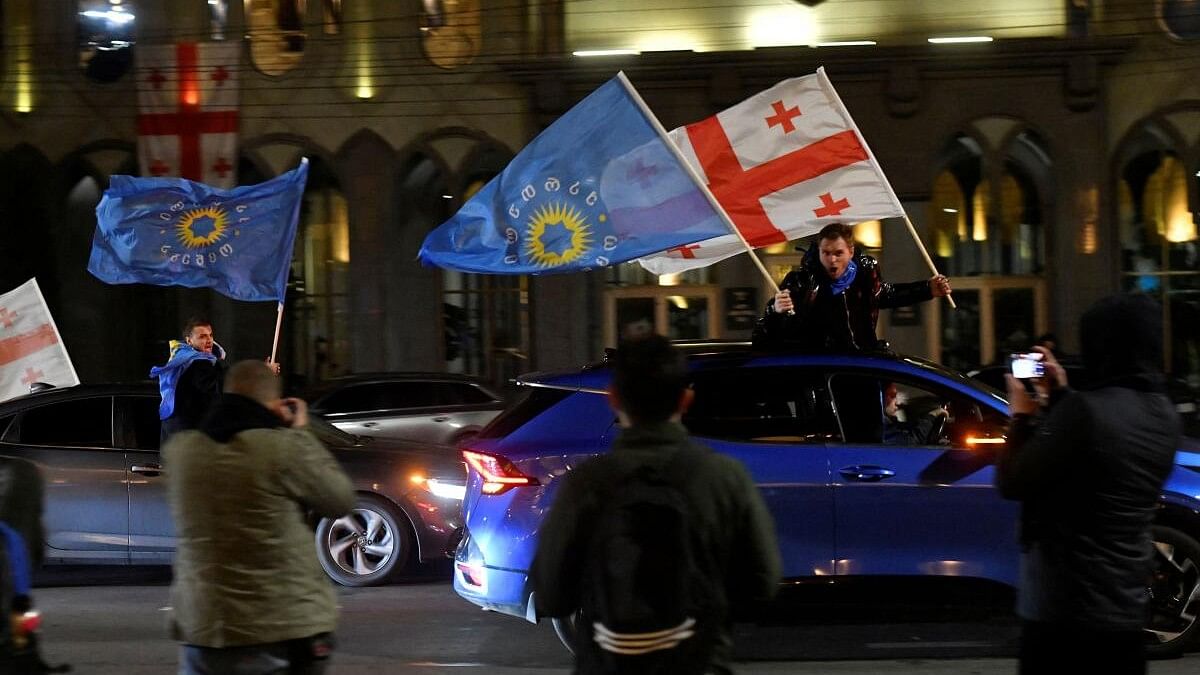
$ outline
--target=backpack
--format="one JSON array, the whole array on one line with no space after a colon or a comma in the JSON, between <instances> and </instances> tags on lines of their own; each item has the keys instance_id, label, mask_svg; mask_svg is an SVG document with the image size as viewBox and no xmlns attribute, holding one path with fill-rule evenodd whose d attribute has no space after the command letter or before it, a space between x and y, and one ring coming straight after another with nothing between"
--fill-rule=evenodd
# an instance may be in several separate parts
<instances>
[{"instance_id":1,"label":"backpack","mask_svg":"<svg viewBox=\"0 0 1200 675\"><path fill-rule=\"evenodd\" d=\"M699 457L697 452L681 449L662 462L644 465L617 477L604 491L583 570L580 639L594 641L605 672L704 672L709 662L711 648L695 566L694 537L687 501L680 487L688 474L686 465Z\"/></svg>"}]
</instances>

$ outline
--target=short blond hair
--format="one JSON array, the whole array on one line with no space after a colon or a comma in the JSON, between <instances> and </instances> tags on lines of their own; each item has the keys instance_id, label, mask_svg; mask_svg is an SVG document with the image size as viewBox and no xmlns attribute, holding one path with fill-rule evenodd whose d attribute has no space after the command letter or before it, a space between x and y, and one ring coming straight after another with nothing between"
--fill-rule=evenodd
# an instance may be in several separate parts
<instances>
[{"instance_id":1,"label":"short blond hair","mask_svg":"<svg viewBox=\"0 0 1200 675\"><path fill-rule=\"evenodd\" d=\"M231 367L225 378L224 387L225 392L239 395L251 398L261 403L267 404L281 397L281 387L279 379L264 362L253 360L244 360L236 363Z\"/></svg>"}]
</instances>

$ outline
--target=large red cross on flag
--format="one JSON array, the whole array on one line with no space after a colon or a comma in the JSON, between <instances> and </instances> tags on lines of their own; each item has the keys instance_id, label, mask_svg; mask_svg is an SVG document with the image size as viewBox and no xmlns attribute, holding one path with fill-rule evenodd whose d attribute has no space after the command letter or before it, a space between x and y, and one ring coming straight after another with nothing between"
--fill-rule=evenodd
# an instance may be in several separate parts
<instances>
[{"instance_id":1,"label":"large red cross on flag","mask_svg":"<svg viewBox=\"0 0 1200 675\"><path fill-rule=\"evenodd\" d=\"M178 176L221 188L233 188L237 182L233 168L236 164L238 121L238 64L241 46L233 42L182 42L174 45L139 45L137 51L139 161L144 176Z\"/></svg>"},{"instance_id":2,"label":"large red cross on flag","mask_svg":"<svg viewBox=\"0 0 1200 675\"><path fill-rule=\"evenodd\" d=\"M671 131L669 135L703 179L750 247L760 247L810 235L831 222L855 223L882 218L903 216L904 212L878 164L821 68L813 75L786 80L710 118ZM687 251L671 250L638 261L653 274L668 274L706 266L745 251L747 246L733 233L691 245Z\"/></svg>"},{"instance_id":3,"label":"large red cross on flag","mask_svg":"<svg viewBox=\"0 0 1200 675\"><path fill-rule=\"evenodd\" d=\"M36 281L32 279L17 288L0 296L0 401L29 393L31 383L44 382L58 386L78 385L79 380Z\"/></svg>"}]
</instances>

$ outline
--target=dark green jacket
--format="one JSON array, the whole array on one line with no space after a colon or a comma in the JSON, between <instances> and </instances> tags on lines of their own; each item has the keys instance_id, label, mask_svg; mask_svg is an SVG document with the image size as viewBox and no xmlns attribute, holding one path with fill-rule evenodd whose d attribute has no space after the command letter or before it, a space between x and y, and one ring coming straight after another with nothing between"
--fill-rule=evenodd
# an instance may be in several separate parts
<instances>
[{"instance_id":1,"label":"dark green jacket","mask_svg":"<svg viewBox=\"0 0 1200 675\"><path fill-rule=\"evenodd\" d=\"M710 673L727 672L732 649L730 605L773 597L781 577L781 564L772 519L748 471L737 461L689 440L685 429L674 422L628 428L616 440L610 453L589 460L563 477L553 505L539 532L539 546L530 572L537 612L540 617L567 617L579 609L583 558L601 504L597 492L634 468L651 462L666 465L680 448L690 448L698 458L686 467L687 479L680 485L690 513L696 520L690 532L699 539L692 548L699 574L707 580L708 600L713 616L707 618L720 627ZM578 673L596 672L598 647L586 637L576 647Z\"/></svg>"},{"instance_id":2,"label":"dark green jacket","mask_svg":"<svg viewBox=\"0 0 1200 675\"><path fill-rule=\"evenodd\" d=\"M188 644L218 648L286 641L334 631L337 615L335 592L316 557L313 532L305 520L306 511L330 518L349 513L356 501L352 483L330 452L306 429L279 428L279 421L266 408L244 397L226 394L221 397L201 430L183 431L171 437L163 451L171 509L179 539L171 592L177 638Z\"/></svg>"}]
</instances>

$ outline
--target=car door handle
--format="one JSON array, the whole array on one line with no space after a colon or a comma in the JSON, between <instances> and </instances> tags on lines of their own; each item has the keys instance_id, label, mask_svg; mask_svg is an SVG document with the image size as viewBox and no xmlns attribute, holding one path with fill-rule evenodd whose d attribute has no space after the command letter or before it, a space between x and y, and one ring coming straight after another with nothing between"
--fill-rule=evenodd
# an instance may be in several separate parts
<instances>
[{"instance_id":1,"label":"car door handle","mask_svg":"<svg viewBox=\"0 0 1200 675\"><path fill-rule=\"evenodd\" d=\"M432 421L437 422L444 422L449 420L451 416L445 415L440 415L432 418Z\"/></svg>"},{"instance_id":2,"label":"car door handle","mask_svg":"<svg viewBox=\"0 0 1200 675\"><path fill-rule=\"evenodd\" d=\"M158 464L148 464L146 465L133 465L130 470L134 473L149 476L159 476L162 472L162 467Z\"/></svg>"},{"instance_id":3,"label":"car door handle","mask_svg":"<svg viewBox=\"0 0 1200 675\"><path fill-rule=\"evenodd\" d=\"M362 425L363 427L372 428L378 426L378 422L363 422Z\"/></svg>"},{"instance_id":4,"label":"car door handle","mask_svg":"<svg viewBox=\"0 0 1200 675\"><path fill-rule=\"evenodd\" d=\"M856 465L840 468L839 473L844 477L851 480L865 482L876 482L895 476L895 471L878 466L868 465Z\"/></svg>"}]
</instances>

